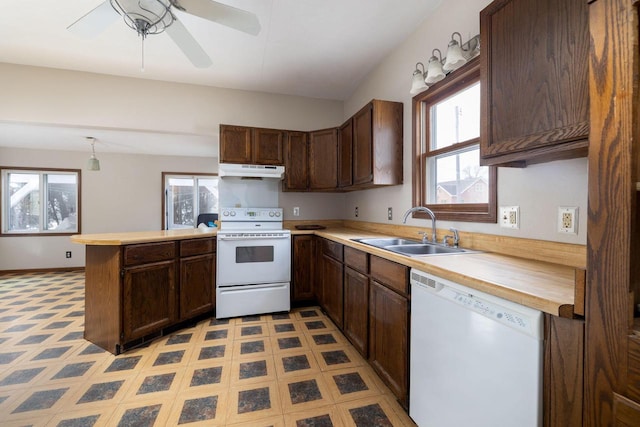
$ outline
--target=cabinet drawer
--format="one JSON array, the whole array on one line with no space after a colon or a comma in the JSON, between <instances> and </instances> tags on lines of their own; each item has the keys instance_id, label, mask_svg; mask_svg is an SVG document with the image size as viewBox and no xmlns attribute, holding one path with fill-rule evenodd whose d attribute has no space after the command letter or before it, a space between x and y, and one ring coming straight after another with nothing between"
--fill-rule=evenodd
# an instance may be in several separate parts
<instances>
[{"instance_id":1,"label":"cabinet drawer","mask_svg":"<svg viewBox=\"0 0 640 427\"><path fill-rule=\"evenodd\" d=\"M371 255L370 264L371 278L403 294L408 294L408 267L402 265L373 255Z\"/></svg>"},{"instance_id":2,"label":"cabinet drawer","mask_svg":"<svg viewBox=\"0 0 640 427\"><path fill-rule=\"evenodd\" d=\"M180 241L180 256L183 257L203 254L215 252L216 247L216 243L214 239L195 239L191 240L186 240Z\"/></svg>"},{"instance_id":3,"label":"cabinet drawer","mask_svg":"<svg viewBox=\"0 0 640 427\"><path fill-rule=\"evenodd\" d=\"M343 262L343 246L342 244L325 239L323 239L322 250L324 254L337 260Z\"/></svg>"},{"instance_id":4,"label":"cabinet drawer","mask_svg":"<svg viewBox=\"0 0 640 427\"><path fill-rule=\"evenodd\" d=\"M126 266L169 260L175 258L175 242L164 242L160 243L155 243L135 245L128 245L124 247L124 265Z\"/></svg>"},{"instance_id":5,"label":"cabinet drawer","mask_svg":"<svg viewBox=\"0 0 640 427\"><path fill-rule=\"evenodd\" d=\"M368 254L362 251L349 247L344 247L344 263L355 270L360 272L364 274L368 274Z\"/></svg>"}]
</instances>

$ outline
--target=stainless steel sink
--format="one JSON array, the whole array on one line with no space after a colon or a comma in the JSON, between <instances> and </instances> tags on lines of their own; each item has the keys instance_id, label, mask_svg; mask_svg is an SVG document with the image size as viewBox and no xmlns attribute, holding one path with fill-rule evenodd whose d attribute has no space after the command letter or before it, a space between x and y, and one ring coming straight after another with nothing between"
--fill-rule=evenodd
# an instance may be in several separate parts
<instances>
[{"instance_id":1,"label":"stainless steel sink","mask_svg":"<svg viewBox=\"0 0 640 427\"><path fill-rule=\"evenodd\" d=\"M460 248L456 248L430 243L424 243L414 240L399 238L362 238L358 239L351 239L354 241L408 256L438 255L445 254L468 253L473 251Z\"/></svg>"},{"instance_id":2,"label":"stainless steel sink","mask_svg":"<svg viewBox=\"0 0 640 427\"><path fill-rule=\"evenodd\" d=\"M355 241L377 247L381 248L394 245L418 245L423 244L419 241L400 238L363 238L361 239L352 239Z\"/></svg>"},{"instance_id":3,"label":"stainless steel sink","mask_svg":"<svg viewBox=\"0 0 640 427\"><path fill-rule=\"evenodd\" d=\"M407 245L393 245L384 247L383 249L407 255L431 255L440 254L463 253L469 251L459 248L448 247L432 244L411 244Z\"/></svg>"}]
</instances>

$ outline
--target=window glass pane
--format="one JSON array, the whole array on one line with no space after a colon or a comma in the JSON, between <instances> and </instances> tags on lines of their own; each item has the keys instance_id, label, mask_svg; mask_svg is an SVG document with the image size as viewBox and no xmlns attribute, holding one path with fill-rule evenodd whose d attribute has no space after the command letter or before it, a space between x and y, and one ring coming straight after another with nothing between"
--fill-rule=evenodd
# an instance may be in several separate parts
<instances>
[{"instance_id":1,"label":"window glass pane","mask_svg":"<svg viewBox=\"0 0 640 427\"><path fill-rule=\"evenodd\" d=\"M169 188L169 192L172 196L171 204L167 203L167 206L170 206L172 219L169 223L174 226L169 228L177 228L194 227L194 178L170 178L168 184Z\"/></svg>"},{"instance_id":2,"label":"window glass pane","mask_svg":"<svg viewBox=\"0 0 640 427\"><path fill-rule=\"evenodd\" d=\"M218 182L217 178L200 178L198 181L198 213L218 213Z\"/></svg>"},{"instance_id":3,"label":"window glass pane","mask_svg":"<svg viewBox=\"0 0 640 427\"><path fill-rule=\"evenodd\" d=\"M45 174L46 199L45 222L44 226L46 230L53 230L61 232L72 232L77 231L77 176L74 174Z\"/></svg>"},{"instance_id":4,"label":"window glass pane","mask_svg":"<svg viewBox=\"0 0 640 427\"><path fill-rule=\"evenodd\" d=\"M212 213L217 214L219 209L218 188L218 177L216 176L163 174L165 183L165 209L166 220L165 225L166 229L171 229L192 228L196 226L196 222L199 214L206 213Z\"/></svg>"},{"instance_id":5,"label":"window glass pane","mask_svg":"<svg viewBox=\"0 0 640 427\"><path fill-rule=\"evenodd\" d=\"M479 137L480 127L480 83L476 83L468 88L463 90L448 98L434 105L430 108L431 126L431 150L447 147L456 143L470 140Z\"/></svg>"},{"instance_id":6,"label":"window glass pane","mask_svg":"<svg viewBox=\"0 0 640 427\"><path fill-rule=\"evenodd\" d=\"M435 167L435 194L430 195L431 203L444 204L467 203L488 203L489 187L489 167L479 165L479 147L475 146L468 149L449 153L434 158L429 167Z\"/></svg>"},{"instance_id":7,"label":"window glass pane","mask_svg":"<svg viewBox=\"0 0 640 427\"><path fill-rule=\"evenodd\" d=\"M40 227L40 194L39 187L40 185L39 174L29 173L8 173L8 181L9 205L7 211L8 220L7 225L7 231L14 232L38 232Z\"/></svg>"}]
</instances>

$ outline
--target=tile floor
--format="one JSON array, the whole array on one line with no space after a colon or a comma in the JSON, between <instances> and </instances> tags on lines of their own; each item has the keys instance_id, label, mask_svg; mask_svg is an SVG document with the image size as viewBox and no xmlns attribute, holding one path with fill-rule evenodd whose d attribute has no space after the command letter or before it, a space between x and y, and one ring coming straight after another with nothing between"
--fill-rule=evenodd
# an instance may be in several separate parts
<instances>
[{"instance_id":1,"label":"tile floor","mask_svg":"<svg viewBox=\"0 0 640 427\"><path fill-rule=\"evenodd\" d=\"M54 272L0 275L0 426L167 426L179 425L200 426L415 426L371 368L316 306L294 310L290 313L246 317L222 320L210 319L156 340L144 347L114 356L83 339L84 272Z\"/></svg>"}]
</instances>

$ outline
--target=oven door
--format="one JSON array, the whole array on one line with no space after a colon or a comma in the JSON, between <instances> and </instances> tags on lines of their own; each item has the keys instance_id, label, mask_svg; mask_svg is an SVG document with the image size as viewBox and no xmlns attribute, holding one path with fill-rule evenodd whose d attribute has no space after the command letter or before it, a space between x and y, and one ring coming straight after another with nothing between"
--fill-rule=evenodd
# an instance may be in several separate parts
<instances>
[{"instance_id":1,"label":"oven door","mask_svg":"<svg viewBox=\"0 0 640 427\"><path fill-rule=\"evenodd\" d=\"M291 270L291 236L289 230L283 230L274 232L256 233L218 232L217 241L217 286L231 286L290 282Z\"/></svg>"}]
</instances>

